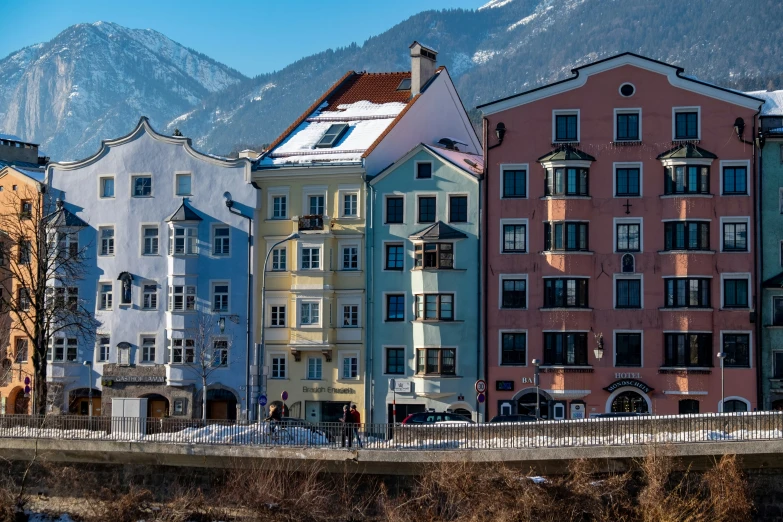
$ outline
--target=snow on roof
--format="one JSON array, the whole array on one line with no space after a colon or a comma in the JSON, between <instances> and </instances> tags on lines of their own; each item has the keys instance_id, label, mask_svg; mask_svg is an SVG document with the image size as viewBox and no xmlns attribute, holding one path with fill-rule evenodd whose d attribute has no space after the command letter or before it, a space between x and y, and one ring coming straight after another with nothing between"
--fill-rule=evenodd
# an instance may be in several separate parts
<instances>
[{"instance_id":1,"label":"snow on roof","mask_svg":"<svg viewBox=\"0 0 783 522\"><path fill-rule=\"evenodd\" d=\"M477 176L481 175L483 171L483 156L444 148L425 144L424 146L433 153L441 157L446 161L472 175Z\"/></svg>"},{"instance_id":2,"label":"snow on roof","mask_svg":"<svg viewBox=\"0 0 783 522\"><path fill-rule=\"evenodd\" d=\"M38 182L44 182L45 171L42 169L27 167L27 165L32 165L28 163L22 164L25 166L12 162L0 161L0 169L5 167L9 167L34 180Z\"/></svg>"},{"instance_id":3,"label":"snow on roof","mask_svg":"<svg viewBox=\"0 0 783 522\"><path fill-rule=\"evenodd\" d=\"M778 90L774 91L754 91L745 93L745 94L766 100L762 108L761 116L783 116L783 90Z\"/></svg>"},{"instance_id":4,"label":"snow on roof","mask_svg":"<svg viewBox=\"0 0 783 522\"><path fill-rule=\"evenodd\" d=\"M0 133L0 139L5 140L22 142L23 140L17 136L16 135L6 134Z\"/></svg>"},{"instance_id":5,"label":"snow on roof","mask_svg":"<svg viewBox=\"0 0 783 522\"><path fill-rule=\"evenodd\" d=\"M360 73L350 73L341 81L323 99L317 107L312 108L299 119L296 126L286 131L272 146L270 151L258 162L259 167L294 165L361 163L364 154L387 130L411 102L410 90L397 90L402 79L410 78L410 73L382 73L378 74ZM348 128L339 140L331 147L316 148L317 144L331 126L336 124L347 124Z\"/></svg>"}]
</instances>

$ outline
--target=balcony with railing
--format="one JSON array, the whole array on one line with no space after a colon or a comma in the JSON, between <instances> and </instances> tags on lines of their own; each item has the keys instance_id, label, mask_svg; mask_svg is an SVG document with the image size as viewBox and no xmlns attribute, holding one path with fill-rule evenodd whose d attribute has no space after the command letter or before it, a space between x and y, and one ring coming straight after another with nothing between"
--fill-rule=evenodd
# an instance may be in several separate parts
<instances>
[{"instance_id":1,"label":"balcony with railing","mask_svg":"<svg viewBox=\"0 0 783 522\"><path fill-rule=\"evenodd\" d=\"M322 215L305 215L299 217L298 222L298 227L299 231L322 231L325 229L324 216Z\"/></svg>"}]
</instances>

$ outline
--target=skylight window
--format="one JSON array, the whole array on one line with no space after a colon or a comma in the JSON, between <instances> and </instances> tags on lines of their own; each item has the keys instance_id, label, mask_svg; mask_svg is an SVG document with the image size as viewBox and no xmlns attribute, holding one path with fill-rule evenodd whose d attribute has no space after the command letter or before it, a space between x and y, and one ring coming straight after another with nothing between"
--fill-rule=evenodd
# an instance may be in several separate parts
<instances>
[{"instance_id":1,"label":"skylight window","mask_svg":"<svg viewBox=\"0 0 783 522\"><path fill-rule=\"evenodd\" d=\"M411 79L409 78L404 78L406 79L402 79L396 90L398 91L405 90L410 90L411 88Z\"/></svg>"},{"instance_id":2,"label":"skylight window","mask_svg":"<svg viewBox=\"0 0 783 522\"><path fill-rule=\"evenodd\" d=\"M328 129L321 139L315 145L316 148L329 148L334 147L347 130L349 125L345 124L333 124Z\"/></svg>"}]
</instances>

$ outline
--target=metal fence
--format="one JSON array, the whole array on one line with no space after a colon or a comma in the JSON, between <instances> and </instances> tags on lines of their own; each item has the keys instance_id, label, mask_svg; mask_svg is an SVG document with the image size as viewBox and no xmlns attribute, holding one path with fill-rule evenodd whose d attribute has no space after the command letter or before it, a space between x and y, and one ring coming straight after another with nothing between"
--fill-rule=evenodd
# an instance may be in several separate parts
<instances>
[{"instance_id":1,"label":"metal fence","mask_svg":"<svg viewBox=\"0 0 783 522\"><path fill-rule=\"evenodd\" d=\"M374 450L428 450L548 448L586 446L616 446L661 443L725 442L783 439L783 412L754 412L749 413L630 417L498 424L445 423L427 425L314 423L293 419L270 423L239 423L232 421L203 421L195 419L94 417L67 415L32 416L24 415L0 415L0 438L127 441L180 444L243 445L266 447L288 446L336 449L346 447Z\"/></svg>"}]
</instances>

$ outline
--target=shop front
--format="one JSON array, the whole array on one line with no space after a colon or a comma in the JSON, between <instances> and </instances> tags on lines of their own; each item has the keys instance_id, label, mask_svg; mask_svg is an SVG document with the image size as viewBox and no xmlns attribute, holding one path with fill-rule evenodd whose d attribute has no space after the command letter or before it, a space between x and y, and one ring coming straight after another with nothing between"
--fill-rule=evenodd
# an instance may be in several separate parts
<instances>
[{"instance_id":1,"label":"shop front","mask_svg":"<svg viewBox=\"0 0 783 522\"><path fill-rule=\"evenodd\" d=\"M343 382L313 382L305 380L275 380L269 379L267 383L267 396L270 404L283 405L288 417L301 418L309 422L318 423L338 422L342 416L344 406L356 405L360 413L362 423L367 421L363 414L364 396L363 383L359 381Z\"/></svg>"},{"instance_id":2,"label":"shop front","mask_svg":"<svg viewBox=\"0 0 783 522\"><path fill-rule=\"evenodd\" d=\"M195 385L177 386L168 386L166 382L166 370L164 365L136 366L122 366L114 364L105 364L103 368L101 402L101 415L111 415L111 402L113 398L147 398L148 411L146 416L155 418L172 417L192 417L195 391Z\"/></svg>"}]
</instances>

